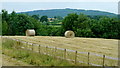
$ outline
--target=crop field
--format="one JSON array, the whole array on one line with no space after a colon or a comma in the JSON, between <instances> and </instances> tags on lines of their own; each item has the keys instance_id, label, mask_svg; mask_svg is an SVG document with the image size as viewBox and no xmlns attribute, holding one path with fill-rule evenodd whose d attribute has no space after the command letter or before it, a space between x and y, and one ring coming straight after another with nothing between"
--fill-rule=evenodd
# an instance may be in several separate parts
<instances>
[{"instance_id":1,"label":"crop field","mask_svg":"<svg viewBox=\"0 0 120 68\"><path fill-rule=\"evenodd\" d=\"M90 54L94 54L103 55L115 58L118 58L118 40L113 39L109 39L95 38L83 38L79 37L71 38L60 37L48 36L36 36L32 37L22 36L6 36L4 37L14 38L12 39L17 39L19 40L28 42L41 45L46 46L54 47L59 48L68 49L77 51L82 52L89 52ZM90 58L91 63L93 60L94 62L92 63L97 64L101 64L102 61L100 60L104 59L98 56L95 56L97 57L91 55ZM104 62L109 64L106 66L115 66L117 65L117 61L106 59L104 60L108 60ZM78 60L82 60L82 61L86 62L89 60L86 60L86 57L88 57L84 54L80 55L82 54L76 54L81 58L77 58ZM75 55L75 53L69 53L69 55L67 57L71 59L73 59L76 57L70 57L71 55ZM57 50L57 53L60 53L61 52L61 56L63 56L63 52L61 51ZM35 49L33 50L38 51L38 47L37 46L33 48ZM49 48L47 52L49 52L49 55L51 50L50 48ZM42 50L45 51L45 48L43 48L42 47L41 52ZM97 61L96 60L97 58L102 59ZM27 46L27 48L30 48L30 46ZM60 54L57 55L60 56ZM83 56L85 57L82 57Z\"/></svg>"}]
</instances>

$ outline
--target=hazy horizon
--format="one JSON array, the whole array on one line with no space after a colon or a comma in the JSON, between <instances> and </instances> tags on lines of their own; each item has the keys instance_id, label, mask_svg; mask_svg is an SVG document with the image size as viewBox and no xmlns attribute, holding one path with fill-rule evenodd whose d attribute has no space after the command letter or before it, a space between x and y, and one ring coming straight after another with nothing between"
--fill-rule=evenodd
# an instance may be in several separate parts
<instances>
[{"instance_id":1,"label":"hazy horizon","mask_svg":"<svg viewBox=\"0 0 120 68\"><path fill-rule=\"evenodd\" d=\"M3 2L2 5L2 9L6 9L10 14L12 11L19 12L33 11L36 10L43 10L58 9L66 9L64 8L77 9L90 10L94 10L108 12L118 14L118 3L116 2Z\"/></svg>"}]
</instances>

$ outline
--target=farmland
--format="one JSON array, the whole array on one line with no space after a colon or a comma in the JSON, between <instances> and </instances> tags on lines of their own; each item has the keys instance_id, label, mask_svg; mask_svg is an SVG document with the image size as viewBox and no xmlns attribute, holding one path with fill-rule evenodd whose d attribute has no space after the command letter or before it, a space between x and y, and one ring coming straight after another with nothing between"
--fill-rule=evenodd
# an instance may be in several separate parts
<instances>
[{"instance_id":1,"label":"farmland","mask_svg":"<svg viewBox=\"0 0 120 68\"><path fill-rule=\"evenodd\" d=\"M76 65L72 63L65 60L63 60L51 57L52 56L44 55L42 53L42 55L32 51L27 51L29 50L19 48L19 49L16 48L12 48L14 45L15 44L16 47L18 45L14 43L17 43L16 42L11 40L2 38L2 58L3 56L2 60L5 62L2 62L3 66L34 66L32 65L39 66L72 66L70 65L74 66ZM83 64L78 64L81 65L85 65Z\"/></svg>"},{"instance_id":2,"label":"farmland","mask_svg":"<svg viewBox=\"0 0 120 68\"><path fill-rule=\"evenodd\" d=\"M11 38L17 39L25 41L39 44L48 46L52 46L56 47L65 48L73 50L76 50L82 52L90 52L100 54L104 55L102 54L104 54L108 56L115 57L117 58L118 56L118 40L112 39L104 39L100 38L102 39L94 38L78 38L80 37L72 38L59 37L45 36L37 36L33 37L19 36L8 36Z\"/></svg>"},{"instance_id":3,"label":"farmland","mask_svg":"<svg viewBox=\"0 0 120 68\"><path fill-rule=\"evenodd\" d=\"M83 61L82 63L85 62L87 62L88 63L96 66L97 65L114 66L117 66L118 50L117 52L118 48L118 40L112 39L93 38L82 38L78 37L72 38L59 37L51 36L36 36L32 37L22 36L5 36L3 37L7 37L9 38L18 40L27 42L28 43L26 44L27 43L22 43L22 41L19 45L17 42L18 41L11 41L15 44L12 44L16 46L17 44L17 49L20 49L20 47L30 50L31 50L32 47L32 51L37 52L39 51L39 53L46 54L54 57L55 55L55 57L64 58L64 60L69 60L74 61L77 65L81 65L86 66L86 63L84 64L78 64L78 62ZM40 47L34 44L42 45L42 47ZM74 51L77 51L78 53L76 57L76 55ZM33 43L31 48L31 44L28 44L29 43ZM68 51L70 50L74 50L72 52ZM89 51L90 55L87 54ZM63 49L67 49L67 51L65 50ZM105 63L103 62L104 60L105 62ZM52 48L50 47L54 47ZM57 51L56 49L57 47ZM77 59L75 58L77 57ZM8 41L9 43L9 40ZM55 50L54 48L55 47ZM62 49L64 50L61 50ZM104 56L106 57L103 57Z\"/></svg>"}]
</instances>

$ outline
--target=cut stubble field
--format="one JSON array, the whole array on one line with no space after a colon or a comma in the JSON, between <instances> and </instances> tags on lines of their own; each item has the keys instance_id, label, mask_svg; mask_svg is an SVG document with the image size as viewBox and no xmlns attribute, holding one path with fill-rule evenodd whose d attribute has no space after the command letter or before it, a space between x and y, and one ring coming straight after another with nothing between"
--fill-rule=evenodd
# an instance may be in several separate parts
<instances>
[{"instance_id":1,"label":"cut stubble field","mask_svg":"<svg viewBox=\"0 0 120 68\"><path fill-rule=\"evenodd\" d=\"M110 39L94 38L84 38L80 37L70 38L60 37L56 36L58 37L52 36L35 36L31 37L23 36L6 36L8 37L24 41L33 43L47 46L51 46L55 47L68 49L72 50L76 50L80 52L87 52L94 53L102 55L110 56L111 57L118 58L118 42L119 40L114 39Z\"/></svg>"}]
</instances>

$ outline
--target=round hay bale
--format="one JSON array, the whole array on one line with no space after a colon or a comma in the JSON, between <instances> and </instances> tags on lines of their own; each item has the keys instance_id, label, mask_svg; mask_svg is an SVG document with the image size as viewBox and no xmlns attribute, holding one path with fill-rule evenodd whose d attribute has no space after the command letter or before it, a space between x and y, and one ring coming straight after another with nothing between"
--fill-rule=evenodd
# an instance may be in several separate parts
<instances>
[{"instance_id":1,"label":"round hay bale","mask_svg":"<svg viewBox=\"0 0 120 68\"><path fill-rule=\"evenodd\" d=\"M33 29L27 29L26 32L26 36L35 36L35 30Z\"/></svg>"},{"instance_id":2,"label":"round hay bale","mask_svg":"<svg viewBox=\"0 0 120 68\"><path fill-rule=\"evenodd\" d=\"M71 38L75 37L75 33L74 32L69 30L70 31L66 31L65 34L66 39L67 38Z\"/></svg>"}]
</instances>

